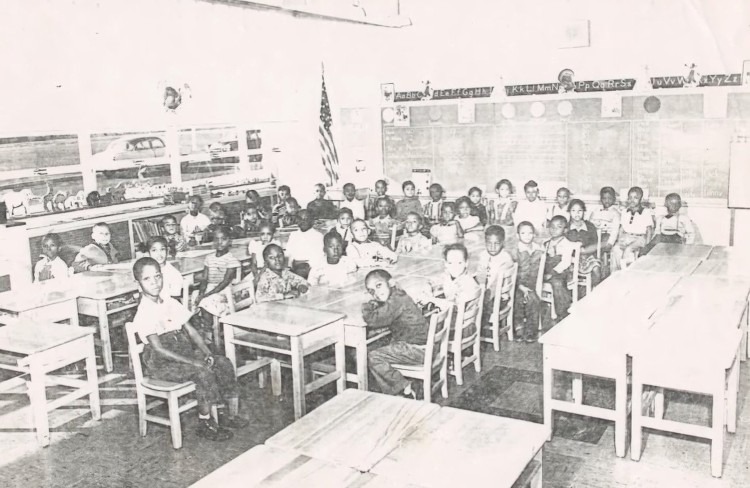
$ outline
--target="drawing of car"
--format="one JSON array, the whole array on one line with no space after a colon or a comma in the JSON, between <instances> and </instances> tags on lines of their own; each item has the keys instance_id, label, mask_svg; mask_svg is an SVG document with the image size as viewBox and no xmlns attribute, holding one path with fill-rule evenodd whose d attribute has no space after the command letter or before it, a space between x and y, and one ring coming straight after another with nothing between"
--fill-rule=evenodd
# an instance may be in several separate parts
<instances>
[{"instance_id":1,"label":"drawing of car","mask_svg":"<svg viewBox=\"0 0 750 488\"><path fill-rule=\"evenodd\" d=\"M163 138L154 135L144 134L142 135L132 135L121 137L110 142L104 151L92 155L92 163L96 171L102 171L107 178L117 171L133 169L141 172L147 167L159 166L168 164L166 157L166 148Z\"/></svg>"},{"instance_id":2,"label":"drawing of car","mask_svg":"<svg viewBox=\"0 0 750 488\"><path fill-rule=\"evenodd\" d=\"M235 136L224 138L208 146L208 150L212 162L228 163L235 164L239 163L238 148L238 139L236 135ZM249 162L258 162L262 161L262 154L260 150L262 142L260 135L260 130L249 130L247 133L247 145L249 152Z\"/></svg>"}]
</instances>

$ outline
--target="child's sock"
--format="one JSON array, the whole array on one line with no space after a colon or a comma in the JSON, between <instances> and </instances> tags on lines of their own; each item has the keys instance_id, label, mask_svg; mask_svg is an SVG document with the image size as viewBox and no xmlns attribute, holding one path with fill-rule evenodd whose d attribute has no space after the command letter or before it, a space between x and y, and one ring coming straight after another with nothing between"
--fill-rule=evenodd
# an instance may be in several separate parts
<instances>
[{"instance_id":1,"label":"child's sock","mask_svg":"<svg viewBox=\"0 0 750 488\"><path fill-rule=\"evenodd\" d=\"M199 413L198 417L199 417L200 420L209 420L211 417L210 413L204 415Z\"/></svg>"}]
</instances>

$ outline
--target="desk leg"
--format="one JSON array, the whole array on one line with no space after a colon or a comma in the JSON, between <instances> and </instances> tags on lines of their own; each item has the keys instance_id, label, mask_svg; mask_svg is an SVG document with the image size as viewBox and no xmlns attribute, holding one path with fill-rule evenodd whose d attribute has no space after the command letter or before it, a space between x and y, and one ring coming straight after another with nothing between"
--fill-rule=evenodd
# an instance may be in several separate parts
<instances>
[{"instance_id":1,"label":"desk leg","mask_svg":"<svg viewBox=\"0 0 750 488\"><path fill-rule=\"evenodd\" d=\"M618 371L617 377L615 379L616 383L615 404L615 448L617 457L624 457L627 449L626 443L627 433L627 417L628 419L627 404L628 399L627 392L627 356L622 355L622 363Z\"/></svg>"},{"instance_id":2,"label":"desk leg","mask_svg":"<svg viewBox=\"0 0 750 488\"><path fill-rule=\"evenodd\" d=\"M27 384L28 394L30 398L32 417L36 432L37 441L41 447L47 447L50 443L49 421L48 418L45 379L45 373L42 366L32 359L30 366L30 378Z\"/></svg>"},{"instance_id":3,"label":"desk leg","mask_svg":"<svg viewBox=\"0 0 750 488\"><path fill-rule=\"evenodd\" d=\"M93 339L93 335L89 335L88 340L89 344L87 348L89 352L86 357L86 365L87 379L90 391L89 393L90 407L92 414L92 418L95 420L101 420L101 410L96 362L95 349Z\"/></svg>"},{"instance_id":4,"label":"desk leg","mask_svg":"<svg viewBox=\"0 0 750 488\"><path fill-rule=\"evenodd\" d=\"M534 459L538 462L539 466L538 470L531 479L529 484L530 488L543 488L543 448L540 448Z\"/></svg>"},{"instance_id":5,"label":"desk leg","mask_svg":"<svg viewBox=\"0 0 750 488\"><path fill-rule=\"evenodd\" d=\"M739 382L739 363L736 357L734 362L729 370L727 381L726 412L726 417L727 431L731 433L735 433L737 424L737 406ZM742 353L740 350L737 355L739 357Z\"/></svg>"},{"instance_id":6,"label":"desk leg","mask_svg":"<svg viewBox=\"0 0 750 488\"><path fill-rule=\"evenodd\" d=\"M634 461L639 461L641 456L642 446L642 429L643 403L643 385L640 375L638 358L634 358L632 364L632 377L631 408L632 423L631 430L631 459Z\"/></svg>"},{"instance_id":7,"label":"desk leg","mask_svg":"<svg viewBox=\"0 0 750 488\"><path fill-rule=\"evenodd\" d=\"M106 304L106 300L97 300L97 309L101 344L102 350L102 358L106 372L112 372L113 368L113 363L112 350L108 318Z\"/></svg>"},{"instance_id":8,"label":"desk leg","mask_svg":"<svg viewBox=\"0 0 750 488\"><path fill-rule=\"evenodd\" d=\"M583 375L579 373L572 373L572 393L573 401L577 404L582 404L583 398L583 388L582 379Z\"/></svg>"},{"instance_id":9,"label":"desk leg","mask_svg":"<svg viewBox=\"0 0 750 488\"><path fill-rule=\"evenodd\" d=\"M726 395L725 383L726 379L724 370L719 374L712 383L715 385L712 397L712 413L711 436L711 474L715 477L721 477L722 472L723 456L724 422Z\"/></svg>"},{"instance_id":10,"label":"desk leg","mask_svg":"<svg viewBox=\"0 0 750 488\"><path fill-rule=\"evenodd\" d=\"M356 356L356 370L358 389L368 391L368 381L367 334L366 327L348 326L345 329L345 336L347 345L355 348Z\"/></svg>"},{"instance_id":11,"label":"desk leg","mask_svg":"<svg viewBox=\"0 0 750 488\"><path fill-rule=\"evenodd\" d=\"M345 348L344 329L343 325L339 325L338 339L334 346L335 350L335 358L336 368L341 375L337 381L337 393L342 393L346 388L346 375Z\"/></svg>"},{"instance_id":12,"label":"desk leg","mask_svg":"<svg viewBox=\"0 0 750 488\"><path fill-rule=\"evenodd\" d=\"M293 394L294 413L295 421L305 415L305 382L304 359L302 352L302 346L299 337L291 337L291 351Z\"/></svg>"},{"instance_id":13,"label":"desk leg","mask_svg":"<svg viewBox=\"0 0 750 488\"><path fill-rule=\"evenodd\" d=\"M544 421L545 429L547 429L547 440L551 442L553 433L553 424L552 407L551 403L552 399L553 381L553 376L552 363L549 356L548 346L543 346L544 350L543 361L543 397Z\"/></svg>"},{"instance_id":14,"label":"desk leg","mask_svg":"<svg viewBox=\"0 0 750 488\"><path fill-rule=\"evenodd\" d=\"M71 325L75 326L79 326L79 319L78 314L77 299L73 299L68 302L68 306L70 310L69 315L70 313L70 321Z\"/></svg>"}]
</instances>

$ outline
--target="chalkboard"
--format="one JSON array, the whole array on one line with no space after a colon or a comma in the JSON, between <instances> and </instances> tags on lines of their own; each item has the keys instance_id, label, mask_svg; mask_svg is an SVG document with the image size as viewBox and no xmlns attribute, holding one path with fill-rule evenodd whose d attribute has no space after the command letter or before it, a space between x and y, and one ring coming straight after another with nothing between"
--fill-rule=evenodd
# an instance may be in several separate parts
<instances>
[{"instance_id":1,"label":"chalkboard","mask_svg":"<svg viewBox=\"0 0 750 488\"><path fill-rule=\"evenodd\" d=\"M544 100L545 114L537 119L530 115L530 102L510 102L515 108L516 117L506 118L503 114L503 103L482 103L477 105L477 117L474 123L457 123L457 105L415 105L410 108L410 127L397 127L390 123L383 123L383 153L385 174L392 182L399 183L410 177L413 168L431 169L435 182L440 182L449 193L465 193L470 186L483 185L490 191L499 179L508 178L518 187L528 180L564 182L578 195L597 195L601 186L612 186L617 189L637 185L648 188L651 197L661 197L671 192L678 192L686 199L727 200L730 142L734 135L750 130L745 120L750 112L750 97L745 94L728 94L727 118L702 118L703 95L693 94L659 95L663 109L657 114L646 113L641 96L622 97L622 118L602 118L599 99L572 99L573 112L566 118L556 112L558 101ZM544 196L553 197L555 189L542 188Z\"/></svg>"}]
</instances>

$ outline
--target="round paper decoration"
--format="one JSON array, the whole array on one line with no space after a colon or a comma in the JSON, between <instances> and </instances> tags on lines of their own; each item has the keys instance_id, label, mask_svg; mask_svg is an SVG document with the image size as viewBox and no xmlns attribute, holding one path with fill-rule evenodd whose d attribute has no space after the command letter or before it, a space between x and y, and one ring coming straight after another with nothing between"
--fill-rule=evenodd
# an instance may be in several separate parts
<instances>
[{"instance_id":1,"label":"round paper decoration","mask_svg":"<svg viewBox=\"0 0 750 488\"><path fill-rule=\"evenodd\" d=\"M394 112L393 108L387 107L382 110L382 120L387 123L389 123L393 122L394 118Z\"/></svg>"},{"instance_id":2,"label":"round paper decoration","mask_svg":"<svg viewBox=\"0 0 750 488\"><path fill-rule=\"evenodd\" d=\"M545 105L541 102L534 102L531 104L530 111L531 115L536 118L541 117L545 112Z\"/></svg>"},{"instance_id":3,"label":"round paper decoration","mask_svg":"<svg viewBox=\"0 0 750 488\"><path fill-rule=\"evenodd\" d=\"M661 106L660 99L654 96L648 96L644 101L644 109L649 113L655 113L659 111Z\"/></svg>"},{"instance_id":4,"label":"round paper decoration","mask_svg":"<svg viewBox=\"0 0 750 488\"><path fill-rule=\"evenodd\" d=\"M429 110L429 117L432 122L436 122L440 120L442 116L442 111L440 106L432 106Z\"/></svg>"},{"instance_id":5,"label":"round paper decoration","mask_svg":"<svg viewBox=\"0 0 750 488\"><path fill-rule=\"evenodd\" d=\"M509 119L513 118L516 114L516 110L515 105L514 105L510 103L506 103L502 105L501 110L501 114L502 114L504 118Z\"/></svg>"},{"instance_id":6,"label":"round paper decoration","mask_svg":"<svg viewBox=\"0 0 750 488\"><path fill-rule=\"evenodd\" d=\"M573 110L572 104L571 102L567 100L562 100L564 101L559 102L557 106L557 110L559 114L560 115L564 117L570 116Z\"/></svg>"}]
</instances>

